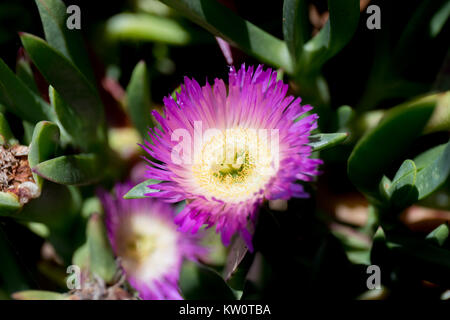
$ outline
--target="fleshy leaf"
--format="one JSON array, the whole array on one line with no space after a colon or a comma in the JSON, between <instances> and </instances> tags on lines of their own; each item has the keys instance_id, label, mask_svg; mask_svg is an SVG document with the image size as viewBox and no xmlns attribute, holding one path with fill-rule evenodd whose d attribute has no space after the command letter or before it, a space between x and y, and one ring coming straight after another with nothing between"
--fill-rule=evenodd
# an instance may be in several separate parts
<instances>
[{"instance_id":1,"label":"fleshy leaf","mask_svg":"<svg viewBox=\"0 0 450 320\"><path fill-rule=\"evenodd\" d=\"M8 67L0 57L0 100L11 113L13 113L22 119L35 123L42 120L50 120L52 119L50 106L41 98L24 84Z\"/></svg>"},{"instance_id":2,"label":"fleshy leaf","mask_svg":"<svg viewBox=\"0 0 450 320\"><path fill-rule=\"evenodd\" d=\"M211 269L190 261L186 261L183 265L179 282L182 295L187 300L232 300L236 299L233 293L217 272Z\"/></svg>"},{"instance_id":3,"label":"fleshy leaf","mask_svg":"<svg viewBox=\"0 0 450 320\"><path fill-rule=\"evenodd\" d=\"M247 274L250 268L253 261L254 255L250 253L246 245L244 240L240 237L236 237L233 241L227 259L226 266L224 272L224 278L229 286L236 290L243 290Z\"/></svg>"},{"instance_id":4,"label":"fleshy leaf","mask_svg":"<svg viewBox=\"0 0 450 320\"><path fill-rule=\"evenodd\" d=\"M98 93L95 88L73 63L60 53L50 46L43 40L30 34L22 33L21 38L23 45L33 61L42 74L67 104L71 106L80 119L83 119L86 133L91 135L93 140L98 142L97 147L105 140L103 107ZM95 146L91 146L91 150L96 149Z\"/></svg>"},{"instance_id":5,"label":"fleshy leaf","mask_svg":"<svg viewBox=\"0 0 450 320\"><path fill-rule=\"evenodd\" d=\"M149 76L145 62L142 61L138 63L133 71L130 82L127 88L127 100L128 112L134 125L140 133L143 138L147 136L148 129L152 126L152 120L150 112L150 95Z\"/></svg>"},{"instance_id":6,"label":"fleshy leaf","mask_svg":"<svg viewBox=\"0 0 450 320\"><path fill-rule=\"evenodd\" d=\"M72 144L80 147L84 150L89 150L90 146L96 143L95 138L96 137L92 135L87 121L82 118L76 111L63 100L53 87L49 86L49 95L52 107L53 106L58 120L63 129L64 129L65 137L70 136L66 139L70 139Z\"/></svg>"},{"instance_id":7,"label":"fleshy leaf","mask_svg":"<svg viewBox=\"0 0 450 320\"><path fill-rule=\"evenodd\" d=\"M60 131L56 124L46 121L40 121L35 127L33 134L32 141L29 148L28 159L31 170L40 163L54 156L56 150L58 145ZM37 183L40 188L42 188L43 179L33 172L33 176Z\"/></svg>"},{"instance_id":8,"label":"fleshy leaf","mask_svg":"<svg viewBox=\"0 0 450 320\"><path fill-rule=\"evenodd\" d=\"M152 179L149 179L139 184L134 187L123 196L124 199L132 199L147 198L146 194L158 191L158 190L151 189L147 186L149 185L159 183L160 181Z\"/></svg>"},{"instance_id":9,"label":"fleshy leaf","mask_svg":"<svg viewBox=\"0 0 450 320\"><path fill-rule=\"evenodd\" d=\"M16 64L16 74L19 79L33 92L38 95L40 95L39 90L35 81L32 69L31 68L30 62L23 58L24 57L19 57Z\"/></svg>"},{"instance_id":10,"label":"fleshy leaf","mask_svg":"<svg viewBox=\"0 0 450 320\"><path fill-rule=\"evenodd\" d=\"M376 191L378 183L381 179L383 173L387 172L391 164L402 156L421 133L433 111L436 103L436 95L432 95L426 97L411 101L396 107L388 111L385 116L376 127L367 134L358 142L348 160L348 175L350 179L361 191L374 194Z\"/></svg>"},{"instance_id":11,"label":"fleshy leaf","mask_svg":"<svg viewBox=\"0 0 450 320\"><path fill-rule=\"evenodd\" d=\"M416 183L416 188L417 186L419 200L424 198L439 188L446 180L449 176L450 172L450 141L448 143L434 148L417 157L421 167L417 174Z\"/></svg>"},{"instance_id":12,"label":"fleshy leaf","mask_svg":"<svg viewBox=\"0 0 450 320\"><path fill-rule=\"evenodd\" d=\"M243 19L223 5L216 1L190 0L162 0L162 2L177 10L181 13L213 34L223 39L229 43L238 47L247 53L266 63L282 68L289 73L293 73L293 67L290 60L288 48L284 42L259 28L253 24Z\"/></svg>"},{"instance_id":13,"label":"fleshy leaf","mask_svg":"<svg viewBox=\"0 0 450 320\"><path fill-rule=\"evenodd\" d=\"M0 192L0 216L9 213L13 212L19 209L20 209L21 205L17 196L13 194L6 192Z\"/></svg>"},{"instance_id":14,"label":"fleshy leaf","mask_svg":"<svg viewBox=\"0 0 450 320\"><path fill-rule=\"evenodd\" d=\"M106 230L99 214L93 214L89 220L87 228L87 241L89 249L89 259L90 269L92 273L97 275L107 282L111 282L113 279L117 271L117 267L112 250L106 235Z\"/></svg>"},{"instance_id":15,"label":"fleshy leaf","mask_svg":"<svg viewBox=\"0 0 450 320\"><path fill-rule=\"evenodd\" d=\"M35 0L36 4L38 8L44 30L45 37L50 46L57 50L67 58L93 83L95 83L95 78L90 64L88 55L85 49L84 42L80 32L76 29L71 30L67 28L66 22L68 17L67 9L63 1L59 0Z\"/></svg>"},{"instance_id":16,"label":"fleshy leaf","mask_svg":"<svg viewBox=\"0 0 450 320\"><path fill-rule=\"evenodd\" d=\"M415 186L417 170L415 165L412 160L405 160L397 172L388 190L388 193L390 197L391 204L397 207L403 208L408 206L416 201L418 196Z\"/></svg>"},{"instance_id":17,"label":"fleshy leaf","mask_svg":"<svg viewBox=\"0 0 450 320\"><path fill-rule=\"evenodd\" d=\"M10 145L17 143L17 141L14 137L8 123L7 122L3 114L1 112L0 114L0 145L2 145L6 143Z\"/></svg>"},{"instance_id":18,"label":"fleshy leaf","mask_svg":"<svg viewBox=\"0 0 450 320\"><path fill-rule=\"evenodd\" d=\"M43 178L59 184L72 185L84 185L93 183L98 181L102 178L103 172L103 166L98 155L96 154L79 154L77 155L70 155L57 157L40 163L34 167L33 171Z\"/></svg>"},{"instance_id":19,"label":"fleshy leaf","mask_svg":"<svg viewBox=\"0 0 450 320\"><path fill-rule=\"evenodd\" d=\"M106 33L110 38L115 39L133 41L145 41L160 42L175 45L185 45L190 43L195 34L190 32L177 21L169 18L154 15L144 14L121 13L110 18L106 24Z\"/></svg>"},{"instance_id":20,"label":"fleshy leaf","mask_svg":"<svg viewBox=\"0 0 450 320\"><path fill-rule=\"evenodd\" d=\"M439 246L443 246L446 240L448 239L449 235L449 226L446 224L442 224L435 229L430 233L427 235L426 240L434 244Z\"/></svg>"},{"instance_id":21,"label":"fleshy leaf","mask_svg":"<svg viewBox=\"0 0 450 320\"><path fill-rule=\"evenodd\" d=\"M348 137L348 133L331 133L327 134L319 134L313 135L309 137L310 142L311 143L307 144L313 147L313 151L319 151L333 147L341 143Z\"/></svg>"},{"instance_id":22,"label":"fleshy leaf","mask_svg":"<svg viewBox=\"0 0 450 320\"><path fill-rule=\"evenodd\" d=\"M310 29L307 2L304 0L285 0L283 3L283 33L285 42L286 42L291 55L292 60L296 63L303 50L303 46L309 37Z\"/></svg>"},{"instance_id":23,"label":"fleshy leaf","mask_svg":"<svg viewBox=\"0 0 450 320\"><path fill-rule=\"evenodd\" d=\"M318 34L305 44L303 49L298 68L300 73L311 70L320 70L321 66L329 59L338 53L351 39L357 28L359 19L359 0L354 0L338 1L328 0L329 18L325 25Z\"/></svg>"}]
</instances>

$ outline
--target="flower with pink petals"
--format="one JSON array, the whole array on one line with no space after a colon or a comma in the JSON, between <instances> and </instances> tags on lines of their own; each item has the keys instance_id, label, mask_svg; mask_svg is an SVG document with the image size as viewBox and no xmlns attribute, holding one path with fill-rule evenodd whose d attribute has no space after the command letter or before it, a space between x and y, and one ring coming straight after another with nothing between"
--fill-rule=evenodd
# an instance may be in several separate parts
<instances>
[{"instance_id":1,"label":"flower with pink petals","mask_svg":"<svg viewBox=\"0 0 450 320\"><path fill-rule=\"evenodd\" d=\"M163 116L154 111L153 115L161 125L149 131L150 139L142 146L150 156L147 177L162 182L147 186L158 191L148 192L148 196L171 202L186 200L187 204L174 220L182 231L195 233L204 225L211 227L215 225L226 246L234 234L240 233L252 250L251 234L246 227L254 220L259 207L264 200L287 199L294 197L309 197L297 180L310 181L317 173L321 160L311 158L312 149L308 144L311 131L317 127L317 114L304 114L314 109L308 105L300 105L301 99L287 95L288 85L277 79L277 73L269 69L242 66L239 70L230 69L228 87L223 80L215 79L213 86L207 83L202 87L194 80L186 78L175 98L169 96L164 99L165 108Z\"/></svg>"},{"instance_id":2,"label":"flower with pink petals","mask_svg":"<svg viewBox=\"0 0 450 320\"><path fill-rule=\"evenodd\" d=\"M175 212L169 204L153 199L134 199L126 200L122 198L131 186L127 184L117 184L115 188L115 197L102 190L99 195L104 208L107 234L114 252L120 258L121 266L131 286L138 291L140 298L147 300L164 299L177 300L182 298L179 292L178 282L183 259L195 260L206 253L206 248L199 245L197 236L180 232L173 221Z\"/></svg>"}]
</instances>

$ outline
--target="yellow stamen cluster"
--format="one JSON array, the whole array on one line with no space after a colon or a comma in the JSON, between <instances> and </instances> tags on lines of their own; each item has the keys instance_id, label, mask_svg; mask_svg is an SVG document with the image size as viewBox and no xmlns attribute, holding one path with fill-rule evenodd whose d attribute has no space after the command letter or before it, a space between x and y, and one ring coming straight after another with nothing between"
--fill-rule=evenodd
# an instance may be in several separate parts
<instances>
[{"instance_id":1,"label":"yellow stamen cluster","mask_svg":"<svg viewBox=\"0 0 450 320\"><path fill-rule=\"evenodd\" d=\"M203 141L200 154L197 154L192 167L193 176L196 184L205 196L212 197L229 202L235 203L246 200L262 189L269 181L271 177L275 174L277 169L274 165L274 158L275 152L278 152L278 141L272 141L270 133L258 131L254 129L248 129L236 128L217 132Z\"/></svg>"}]
</instances>

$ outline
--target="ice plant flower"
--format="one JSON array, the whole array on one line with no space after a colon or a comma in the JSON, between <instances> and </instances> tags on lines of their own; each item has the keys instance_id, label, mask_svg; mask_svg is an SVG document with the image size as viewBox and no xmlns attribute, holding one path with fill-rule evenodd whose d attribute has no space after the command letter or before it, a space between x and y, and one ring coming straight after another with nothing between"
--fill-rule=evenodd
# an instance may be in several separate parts
<instances>
[{"instance_id":1,"label":"ice plant flower","mask_svg":"<svg viewBox=\"0 0 450 320\"><path fill-rule=\"evenodd\" d=\"M312 150L308 143L310 132L317 127L317 114L304 114L314 109L308 105L300 105L301 99L287 96L288 85L277 79L277 73L260 65L256 69L243 65L240 69L230 68L228 88L223 80L215 79L213 86L207 83L202 87L197 82L186 77L176 98L169 96L164 99L165 108L163 117L156 110L152 113L161 126L149 130L150 140L142 146L150 156L147 177L161 181L148 187L159 191L149 192L148 196L161 198L168 202L187 200L187 205L178 215L175 220L182 231L195 233L203 225L210 227L216 224L216 230L221 233L222 240L227 246L233 234L240 233L251 249L251 235L247 228L254 219L259 207L264 200L285 199L308 196L297 180L309 181L316 174L321 160L310 158Z\"/></svg>"},{"instance_id":2,"label":"ice plant flower","mask_svg":"<svg viewBox=\"0 0 450 320\"><path fill-rule=\"evenodd\" d=\"M162 299L177 300L181 299L178 286L178 282L182 263L184 258L195 260L206 253L206 248L198 244L199 237L178 231L173 219L174 211L169 204L153 199L136 199L126 200L122 198L130 188L130 184L117 184L115 188L115 197L105 191L100 191L99 195L105 212L105 221L108 237L115 254L120 258L121 266L130 285L139 292L141 298L147 300L158 300Z\"/></svg>"}]
</instances>

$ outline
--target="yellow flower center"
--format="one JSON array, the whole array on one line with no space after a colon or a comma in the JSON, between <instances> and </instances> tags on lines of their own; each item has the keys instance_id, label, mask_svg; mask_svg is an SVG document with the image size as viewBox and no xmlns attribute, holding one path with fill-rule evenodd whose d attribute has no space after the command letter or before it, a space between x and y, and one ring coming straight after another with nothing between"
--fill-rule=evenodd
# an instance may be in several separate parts
<instances>
[{"instance_id":1,"label":"yellow flower center","mask_svg":"<svg viewBox=\"0 0 450 320\"><path fill-rule=\"evenodd\" d=\"M205 196L212 197L228 202L236 203L250 198L257 192L264 188L278 168L275 162L278 149L278 135L275 140L273 135L270 131L236 128L222 131L217 130L211 134L205 136L200 151L195 154L194 163L192 167L193 176L197 185Z\"/></svg>"},{"instance_id":2,"label":"yellow flower center","mask_svg":"<svg viewBox=\"0 0 450 320\"><path fill-rule=\"evenodd\" d=\"M122 259L122 264L125 270L137 274L141 277L149 279L158 277L176 266L178 254L178 247L177 243L178 239L176 228L155 215L140 214L130 215L130 218L123 221L119 227L117 238L118 254Z\"/></svg>"}]
</instances>

